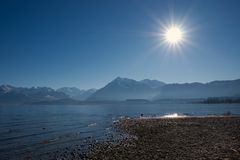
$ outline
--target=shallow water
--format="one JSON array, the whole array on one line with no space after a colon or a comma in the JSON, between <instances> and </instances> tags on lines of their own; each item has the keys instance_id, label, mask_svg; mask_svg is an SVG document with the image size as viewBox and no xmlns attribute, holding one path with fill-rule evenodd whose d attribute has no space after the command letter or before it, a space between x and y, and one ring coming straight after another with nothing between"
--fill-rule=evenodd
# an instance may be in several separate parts
<instances>
[{"instance_id":1,"label":"shallow water","mask_svg":"<svg viewBox=\"0 0 240 160\"><path fill-rule=\"evenodd\" d=\"M42 106L38 105L34 106L0 106L0 155L1 159L23 159L29 156L36 156L35 157L71 146L76 145L86 144L86 139L93 138L99 140L104 140L109 133L112 132L111 127L113 122L125 117L138 117L142 114L145 116L160 116L174 113L197 116L212 115L220 115L230 111L233 114L240 115L240 104L163 104L111 104L106 105L48 105Z\"/></svg>"}]
</instances>

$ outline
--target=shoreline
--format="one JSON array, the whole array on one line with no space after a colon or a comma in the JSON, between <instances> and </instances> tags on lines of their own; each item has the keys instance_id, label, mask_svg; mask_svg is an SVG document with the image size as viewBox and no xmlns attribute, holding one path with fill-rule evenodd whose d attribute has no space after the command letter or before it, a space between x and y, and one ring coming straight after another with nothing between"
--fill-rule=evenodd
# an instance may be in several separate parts
<instances>
[{"instance_id":1,"label":"shoreline","mask_svg":"<svg viewBox=\"0 0 240 160\"><path fill-rule=\"evenodd\" d=\"M125 133L130 135L130 138L123 140L116 144L113 144L109 142L95 145L87 155L87 159L97 160L98 159L113 159L111 160L125 159L174 159L240 159L240 117L236 116L206 116L202 117L190 117L168 118L150 118L128 119L124 119L113 126Z\"/></svg>"}]
</instances>

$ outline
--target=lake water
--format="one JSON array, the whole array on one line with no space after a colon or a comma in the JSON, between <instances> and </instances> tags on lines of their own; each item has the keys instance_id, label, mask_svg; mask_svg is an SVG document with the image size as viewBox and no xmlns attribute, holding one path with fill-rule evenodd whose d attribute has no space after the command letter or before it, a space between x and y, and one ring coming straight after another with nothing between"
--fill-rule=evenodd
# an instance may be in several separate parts
<instances>
[{"instance_id":1,"label":"lake water","mask_svg":"<svg viewBox=\"0 0 240 160\"><path fill-rule=\"evenodd\" d=\"M87 143L86 139L92 138L100 141L105 139L107 135L112 132L111 126L113 122L125 117L138 117L142 114L149 116L160 116L173 113L187 114L199 116L206 115L220 115L230 111L233 114L240 115L240 104L163 104L111 104L106 105L48 105L42 106L38 105L34 106L0 106L0 159L31 159L28 157L38 157L37 159L47 153L50 153L70 146L79 145L83 145Z\"/></svg>"}]
</instances>

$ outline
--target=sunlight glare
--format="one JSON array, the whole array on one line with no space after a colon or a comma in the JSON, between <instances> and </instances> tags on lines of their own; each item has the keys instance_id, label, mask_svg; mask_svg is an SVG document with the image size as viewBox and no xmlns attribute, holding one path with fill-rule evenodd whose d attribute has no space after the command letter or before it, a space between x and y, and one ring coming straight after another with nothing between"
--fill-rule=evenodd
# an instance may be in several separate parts
<instances>
[{"instance_id":1,"label":"sunlight glare","mask_svg":"<svg viewBox=\"0 0 240 160\"><path fill-rule=\"evenodd\" d=\"M168 43L172 44L176 44L180 42L181 41L183 37L183 32L179 29L181 28L176 27L172 27L168 29L167 30L165 34L165 39Z\"/></svg>"}]
</instances>

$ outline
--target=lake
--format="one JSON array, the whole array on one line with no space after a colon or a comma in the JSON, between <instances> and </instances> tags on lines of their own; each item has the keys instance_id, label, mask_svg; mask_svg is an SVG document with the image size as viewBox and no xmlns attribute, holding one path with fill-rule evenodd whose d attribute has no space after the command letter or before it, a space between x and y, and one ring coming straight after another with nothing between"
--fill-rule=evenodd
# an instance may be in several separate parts
<instances>
[{"instance_id":1,"label":"lake","mask_svg":"<svg viewBox=\"0 0 240 160\"><path fill-rule=\"evenodd\" d=\"M237 115L240 115L240 104L109 104L105 105L101 104L102 105L38 105L32 106L28 105L18 106L0 106L0 155L1 159L30 159L30 157L38 159L46 154L50 154L68 147L79 145L85 145L92 140L103 141L109 134L117 136L112 129L111 126L115 121L125 117L139 117L142 113L146 116L160 116L175 113L192 115L196 116L213 115L221 115L227 112ZM86 139L92 139L89 141Z\"/></svg>"}]
</instances>

